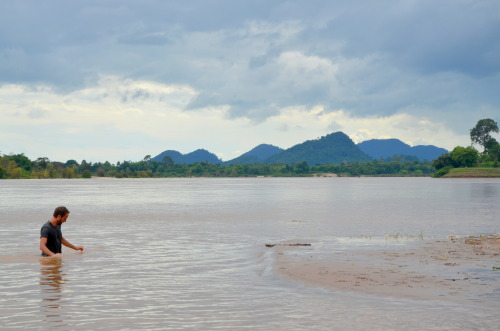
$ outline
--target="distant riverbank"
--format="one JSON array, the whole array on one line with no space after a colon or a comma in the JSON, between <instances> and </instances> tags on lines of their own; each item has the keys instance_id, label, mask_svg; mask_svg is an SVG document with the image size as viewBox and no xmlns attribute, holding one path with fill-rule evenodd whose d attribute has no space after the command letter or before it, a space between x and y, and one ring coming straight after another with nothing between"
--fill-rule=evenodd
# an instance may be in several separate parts
<instances>
[{"instance_id":1,"label":"distant riverbank","mask_svg":"<svg viewBox=\"0 0 500 331\"><path fill-rule=\"evenodd\" d=\"M500 168L454 168L449 171L446 175L442 176L442 178L500 178Z\"/></svg>"}]
</instances>

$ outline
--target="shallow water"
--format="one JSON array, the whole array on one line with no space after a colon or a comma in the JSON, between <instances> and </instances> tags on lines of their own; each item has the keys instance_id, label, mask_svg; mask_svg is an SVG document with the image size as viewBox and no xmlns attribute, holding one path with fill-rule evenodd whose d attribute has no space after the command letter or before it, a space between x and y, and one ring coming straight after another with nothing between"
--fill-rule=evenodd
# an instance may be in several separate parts
<instances>
[{"instance_id":1,"label":"shallow water","mask_svg":"<svg viewBox=\"0 0 500 331\"><path fill-rule=\"evenodd\" d=\"M396 234L440 238L449 235L473 235L499 233L500 197L500 180L492 179L368 178L245 178L225 179L191 178L185 179L0 180L0 239L3 248L0 255L0 324L3 329L150 329L196 330L203 329L305 329L326 330L345 328L353 329L400 330L496 329L500 321L497 311L472 305L461 305L438 301L416 301L331 291L282 280L274 275L272 250L266 249L265 244L292 241L311 243L316 251L344 250L361 245L381 245L386 234ZM72 213L62 229L69 242L87 247L83 254L65 248L62 260L40 259L38 248L40 228L57 205L66 205ZM356 240L368 237L374 240Z\"/></svg>"}]
</instances>

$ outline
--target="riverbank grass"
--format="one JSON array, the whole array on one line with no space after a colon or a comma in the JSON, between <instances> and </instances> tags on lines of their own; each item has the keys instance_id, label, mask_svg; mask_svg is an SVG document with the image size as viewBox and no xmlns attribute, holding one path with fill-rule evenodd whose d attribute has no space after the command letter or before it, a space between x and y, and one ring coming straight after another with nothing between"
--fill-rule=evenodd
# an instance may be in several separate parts
<instances>
[{"instance_id":1,"label":"riverbank grass","mask_svg":"<svg viewBox=\"0 0 500 331\"><path fill-rule=\"evenodd\" d=\"M456 168L450 169L448 173L441 177L446 178L500 178L500 168L494 168L474 167L469 168Z\"/></svg>"}]
</instances>

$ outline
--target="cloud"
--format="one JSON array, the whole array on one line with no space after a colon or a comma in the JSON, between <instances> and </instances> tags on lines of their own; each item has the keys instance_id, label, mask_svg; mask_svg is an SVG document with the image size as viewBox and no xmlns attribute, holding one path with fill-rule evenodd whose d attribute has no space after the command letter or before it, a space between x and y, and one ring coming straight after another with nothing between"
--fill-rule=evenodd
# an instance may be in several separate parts
<instances>
[{"instance_id":1,"label":"cloud","mask_svg":"<svg viewBox=\"0 0 500 331\"><path fill-rule=\"evenodd\" d=\"M271 144L276 139L286 145L316 136L313 130L323 131L342 128L354 135L390 136L415 141L410 130L398 130L389 122L410 128L412 123L422 132L421 121L441 134L428 133L436 145L451 140L443 135L460 139L481 118L498 118L500 107L500 38L499 2L494 0L394 1L284 1L192 1L188 3L152 0L146 3L127 0L98 1L60 2L21 1L0 3L0 75L0 92L2 96L2 116L22 130L50 135L50 125L64 124L71 134L82 130L99 135L88 123L99 123L114 133L108 145L119 144L121 133L155 147L173 137L185 148L206 146L198 131L203 120L214 127L203 130L214 131L207 143L219 148L218 154L233 155L234 149L245 148L254 142L251 134L263 134ZM227 141L235 132L231 127L248 128L247 144L236 147ZM289 117L282 115L293 111L303 113L310 128L295 121L299 114ZM319 120L329 114L338 116L326 124ZM43 131L32 129L37 125L47 125ZM320 108L322 116L309 112ZM305 132L295 138L290 132ZM0 130L12 132L5 124Z\"/></svg>"},{"instance_id":2,"label":"cloud","mask_svg":"<svg viewBox=\"0 0 500 331\"><path fill-rule=\"evenodd\" d=\"M70 157L71 148L88 146L88 155L92 155L96 146L105 146L111 156L116 147L149 149L143 141L161 141L175 135L177 130L175 122L169 116L183 118L182 106L190 100L195 92L190 88L183 86L169 86L147 81L135 81L113 76L105 76L100 79L97 85L66 93L61 93L46 86L39 86L32 88L20 85L8 85L0 88L0 94L5 102L0 105L1 123L9 123L9 128L6 132L24 132L25 138L16 137L20 145L18 150L24 150L28 145L33 152L45 150L49 147L55 150L65 150L64 155Z\"/></svg>"},{"instance_id":3,"label":"cloud","mask_svg":"<svg viewBox=\"0 0 500 331\"><path fill-rule=\"evenodd\" d=\"M216 153L225 160L236 157L261 143L269 143L285 148L336 131L344 131L356 142L374 138L403 137L408 144L431 144L438 140L443 147L451 148L455 141L465 141L469 137L454 134L444 124L425 117L409 114L416 111L384 117L359 117L344 110L328 111L322 106L281 108L276 113L260 123L243 117L235 119L228 116L229 106L201 108L185 112L184 107L197 95L197 91L185 86L167 85L149 81L138 81L116 76L102 76L97 85L66 93L61 93L45 86L29 87L18 85L8 85L0 88L0 95L6 103L0 105L0 122L10 124L3 134L13 151L24 152L34 158L42 156L64 161L81 155L89 161L119 161L124 153L133 156L134 160L141 159L147 154L155 155L167 149L174 149L186 153L202 147Z\"/></svg>"}]
</instances>

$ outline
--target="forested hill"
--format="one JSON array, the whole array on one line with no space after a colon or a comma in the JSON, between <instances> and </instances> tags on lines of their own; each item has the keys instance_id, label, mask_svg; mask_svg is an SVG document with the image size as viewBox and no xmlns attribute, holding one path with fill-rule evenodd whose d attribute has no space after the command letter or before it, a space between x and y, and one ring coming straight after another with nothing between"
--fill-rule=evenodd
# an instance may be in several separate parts
<instances>
[{"instance_id":1,"label":"forested hill","mask_svg":"<svg viewBox=\"0 0 500 331\"><path fill-rule=\"evenodd\" d=\"M151 159L158 162L162 162L165 157L170 157L174 163L181 164L192 164L198 162L207 162L217 164L221 164L222 162L216 155L206 150L202 149L198 149L190 153L184 154L174 150L167 150Z\"/></svg>"},{"instance_id":2,"label":"forested hill","mask_svg":"<svg viewBox=\"0 0 500 331\"><path fill-rule=\"evenodd\" d=\"M261 144L249 151L234 159L225 162L223 163L227 165L238 164L252 164L263 163L267 159L283 151L283 149L273 145L265 144Z\"/></svg>"},{"instance_id":3,"label":"forested hill","mask_svg":"<svg viewBox=\"0 0 500 331\"><path fill-rule=\"evenodd\" d=\"M341 132L335 132L327 135L315 140L310 140L294 146L265 160L265 163L271 164L275 163L292 164L304 161L311 165L324 164L338 164L344 162L359 162L370 161L371 157L361 151L347 135Z\"/></svg>"},{"instance_id":4,"label":"forested hill","mask_svg":"<svg viewBox=\"0 0 500 331\"><path fill-rule=\"evenodd\" d=\"M432 145L426 146L420 145L412 147L409 145L397 139L373 139L362 142L357 145L362 151L375 159L385 158L384 159L390 158L396 155L404 155L415 156L421 161L431 161L437 158L441 155L448 152L446 149L440 148Z\"/></svg>"}]
</instances>

